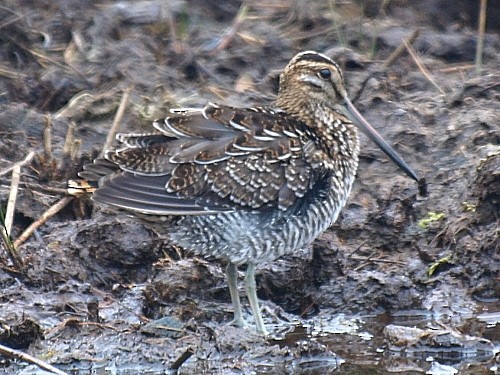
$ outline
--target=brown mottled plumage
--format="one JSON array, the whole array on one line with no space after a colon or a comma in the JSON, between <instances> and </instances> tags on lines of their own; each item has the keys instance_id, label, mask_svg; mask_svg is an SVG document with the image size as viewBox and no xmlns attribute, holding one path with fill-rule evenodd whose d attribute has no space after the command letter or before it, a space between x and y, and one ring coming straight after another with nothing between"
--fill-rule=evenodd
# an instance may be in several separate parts
<instances>
[{"instance_id":1,"label":"brown mottled plumage","mask_svg":"<svg viewBox=\"0 0 500 375\"><path fill-rule=\"evenodd\" d=\"M243 321L236 283L238 265L247 264L245 286L258 331L267 335L260 312L256 295L254 269L256 264L274 259L310 243L334 222L348 198L358 165L359 144L357 126L364 132L413 179L417 180L416 175L382 139L353 106L347 97L342 74L336 63L322 54L310 51L297 54L282 72L276 106L269 108L235 108L212 103L201 109L179 109L171 111L171 116L154 123L157 132L150 134L122 134L117 137L123 147L106 153L105 157L85 167L81 177L98 182L93 200L145 214L181 216L178 224L168 230L173 242L203 256L218 258L228 262L227 277L235 314L234 323L242 325ZM72 182L72 192L79 188Z\"/></svg>"}]
</instances>

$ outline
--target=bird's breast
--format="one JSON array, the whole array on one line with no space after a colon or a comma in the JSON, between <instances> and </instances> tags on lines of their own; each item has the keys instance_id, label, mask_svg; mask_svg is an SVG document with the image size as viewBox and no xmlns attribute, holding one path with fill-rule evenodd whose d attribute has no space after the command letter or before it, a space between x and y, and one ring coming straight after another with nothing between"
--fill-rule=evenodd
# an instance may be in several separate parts
<instances>
[{"instance_id":1,"label":"bird's breast","mask_svg":"<svg viewBox=\"0 0 500 375\"><path fill-rule=\"evenodd\" d=\"M297 202L295 206L286 211L277 209L266 211L238 210L231 212L210 215L188 216L182 218L171 235L172 240L179 245L202 256L227 260L237 264L269 262L285 254L290 253L310 243L335 222L341 210L345 205L351 190L355 172L348 175L339 177L335 172L328 174Z\"/></svg>"}]
</instances>

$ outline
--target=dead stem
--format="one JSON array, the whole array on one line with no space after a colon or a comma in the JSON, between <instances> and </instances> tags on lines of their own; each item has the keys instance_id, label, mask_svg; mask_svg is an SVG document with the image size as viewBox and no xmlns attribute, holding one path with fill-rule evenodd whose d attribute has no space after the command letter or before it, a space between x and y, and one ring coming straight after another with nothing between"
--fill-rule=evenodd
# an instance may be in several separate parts
<instances>
[{"instance_id":1,"label":"dead stem","mask_svg":"<svg viewBox=\"0 0 500 375\"><path fill-rule=\"evenodd\" d=\"M439 86L437 84L432 77L430 72L428 70L423 64L421 60L412 46L405 41L404 40L404 44L407 50L414 61L424 76L442 95L446 95L446 92Z\"/></svg>"},{"instance_id":2,"label":"dead stem","mask_svg":"<svg viewBox=\"0 0 500 375\"><path fill-rule=\"evenodd\" d=\"M31 162L35 154L32 150L22 161L15 164L12 168L11 186L2 230L2 238L4 242L10 259L17 270L22 270L24 263L22 259L17 252L16 248L12 240L11 233L13 222L17 197L20 181L21 167Z\"/></svg>"},{"instance_id":3,"label":"dead stem","mask_svg":"<svg viewBox=\"0 0 500 375\"><path fill-rule=\"evenodd\" d=\"M68 64L63 64L56 61L42 54L32 50L29 49L25 49L35 57L38 58L37 62L43 67L45 68L47 67L43 65L40 60L45 60L60 67L64 69L68 68L73 71L79 76L85 79L86 78L82 73L72 66Z\"/></svg>"},{"instance_id":4,"label":"dead stem","mask_svg":"<svg viewBox=\"0 0 500 375\"><path fill-rule=\"evenodd\" d=\"M30 162L33 157L34 157L35 153L34 151L31 151L23 160L1 171L0 172L0 176L2 176L9 173L10 172L19 164L21 166L25 165Z\"/></svg>"},{"instance_id":5,"label":"dead stem","mask_svg":"<svg viewBox=\"0 0 500 375\"><path fill-rule=\"evenodd\" d=\"M20 181L19 186L38 192L41 192L51 194L67 195L67 188L60 188L48 186L41 185L36 183L25 182L21 182ZM0 179L0 184L5 182L4 181L6 180Z\"/></svg>"},{"instance_id":6,"label":"dead stem","mask_svg":"<svg viewBox=\"0 0 500 375\"><path fill-rule=\"evenodd\" d=\"M0 353L6 357L10 358L14 358L25 362L33 364L39 367L44 370L60 375L68 375L68 373L64 372L49 364L41 360L26 353L8 347L0 344Z\"/></svg>"},{"instance_id":7,"label":"dead stem","mask_svg":"<svg viewBox=\"0 0 500 375\"><path fill-rule=\"evenodd\" d=\"M331 18L333 25L334 28L337 35L338 41L340 45L345 47L346 45L345 39L342 33L341 29L341 25L337 22L337 18L335 13L337 13L337 7L336 0L330 0L329 3L329 7Z\"/></svg>"},{"instance_id":8,"label":"dead stem","mask_svg":"<svg viewBox=\"0 0 500 375\"><path fill-rule=\"evenodd\" d=\"M361 264L353 269L354 271L358 271L364 267L371 262L376 263L396 264L401 266L405 266L406 264L405 262L393 260L377 258L373 258L373 256L377 254L374 251L373 253L368 256L369 257L355 256L350 257L354 260L359 260L363 261Z\"/></svg>"},{"instance_id":9,"label":"dead stem","mask_svg":"<svg viewBox=\"0 0 500 375\"><path fill-rule=\"evenodd\" d=\"M411 35L400 44L387 59L384 63L384 67L387 68L391 66L399 57L404 51L406 49L405 44L406 43L410 45L417 39L420 33L420 28L419 30L418 28L413 31Z\"/></svg>"},{"instance_id":10,"label":"dead stem","mask_svg":"<svg viewBox=\"0 0 500 375\"><path fill-rule=\"evenodd\" d=\"M285 32L281 34L285 39L285 37L287 38L291 41L295 42L299 42L305 39L316 37L318 36L327 34L333 31L335 31L335 29L332 25L331 27L327 27L321 30L315 30L308 32L297 33L296 31ZM293 37L287 36L287 34L293 34L298 35Z\"/></svg>"},{"instance_id":11,"label":"dead stem","mask_svg":"<svg viewBox=\"0 0 500 375\"><path fill-rule=\"evenodd\" d=\"M71 154L71 150L73 146L74 140L74 135L76 127L76 123L72 120L69 124L65 139L65 142L63 146L63 153L64 157L68 157L69 158Z\"/></svg>"},{"instance_id":12,"label":"dead stem","mask_svg":"<svg viewBox=\"0 0 500 375\"><path fill-rule=\"evenodd\" d=\"M45 161L48 165L51 162L52 158L52 137L51 133L52 127L52 123L50 115L45 115L44 118L43 142Z\"/></svg>"},{"instance_id":13,"label":"dead stem","mask_svg":"<svg viewBox=\"0 0 500 375\"><path fill-rule=\"evenodd\" d=\"M124 92L123 96L118 109L115 115L112 126L109 132L104 146L102 150L100 155L103 156L105 151L109 149L115 140L115 136L120 125L126 110L129 100L133 85L129 85Z\"/></svg>"},{"instance_id":14,"label":"dead stem","mask_svg":"<svg viewBox=\"0 0 500 375\"><path fill-rule=\"evenodd\" d=\"M478 32L478 40L477 44L475 61L476 73L478 75L480 75L482 68L482 59L484 46L485 28L486 22L487 0L481 0L480 3L479 19Z\"/></svg>"},{"instance_id":15,"label":"dead stem","mask_svg":"<svg viewBox=\"0 0 500 375\"><path fill-rule=\"evenodd\" d=\"M170 2L161 2L161 13L160 18L166 20L168 24L173 51L177 54L181 54L184 50L184 43L179 39L177 31L177 26L171 11L168 5Z\"/></svg>"},{"instance_id":16,"label":"dead stem","mask_svg":"<svg viewBox=\"0 0 500 375\"><path fill-rule=\"evenodd\" d=\"M465 70L469 70L475 67L475 65L471 64L459 64L461 65L453 66L448 66L445 68L438 69L439 72L444 74L451 73L455 73L460 72Z\"/></svg>"},{"instance_id":17,"label":"dead stem","mask_svg":"<svg viewBox=\"0 0 500 375\"><path fill-rule=\"evenodd\" d=\"M52 206L25 230L14 242L14 246L16 249L28 239L34 231L62 209L73 199L73 197L67 196L64 197Z\"/></svg>"},{"instance_id":18,"label":"dead stem","mask_svg":"<svg viewBox=\"0 0 500 375\"><path fill-rule=\"evenodd\" d=\"M6 211L4 224L7 235L10 236L14 217L15 207L19 185L20 180L21 166L17 163L12 170L11 185L9 196L7 203L7 207Z\"/></svg>"},{"instance_id":19,"label":"dead stem","mask_svg":"<svg viewBox=\"0 0 500 375\"><path fill-rule=\"evenodd\" d=\"M234 37L245 20L248 12L248 6L243 2L230 28L226 31L224 35L218 44L217 44L212 52L215 53L220 51L226 48L234 38Z\"/></svg>"},{"instance_id":20,"label":"dead stem","mask_svg":"<svg viewBox=\"0 0 500 375\"><path fill-rule=\"evenodd\" d=\"M4 77L6 78L13 79L26 78L27 76L28 75L24 74L14 71L9 70L5 68L0 67L0 77Z\"/></svg>"},{"instance_id":21,"label":"dead stem","mask_svg":"<svg viewBox=\"0 0 500 375\"><path fill-rule=\"evenodd\" d=\"M282 10L286 10L290 8L290 4L286 1L279 3L269 4L268 2L264 1L262 2L253 2L252 4L252 8L256 9L275 10L281 11ZM276 16L272 15L274 16L267 16L270 18ZM266 16L262 16L263 19Z\"/></svg>"},{"instance_id":22,"label":"dead stem","mask_svg":"<svg viewBox=\"0 0 500 375\"><path fill-rule=\"evenodd\" d=\"M63 147L63 151L61 167L63 170L67 170L71 165L76 158L81 142L80 140L75 140L74 135L76 127L76 123L73 121L71 121L68 127Z\"/></svg>"},{"instance_id":23,"label":"dead stem","mask_svg":"<svg viewBox=\"0 0 500 375\"><path fill-rule=\"evenodd\" d=\"M79 154L80 147L82 143L83 142L79 139L75 140L74 141L70 150L70 160L72 161L76 159L78 154Z\"/></svg>"},{"instance_id":24,"label":"dead stem","mask_svg":"<svg viewBox=\"0 0 500 375\"><path fill-rule=\"evenodd\" d=\"M347 257L350 258L358 251L369 241L367 240L365 240L360 244L350 253L349 253Z\"/></svg>"},{"instance_id":25,"label":"dead stem","mask_svg":"<svg viewBox=\"0 0 500 375\"><path fill-rule=\"evenodd\" d=\"M267 42L264 38L259 38L254 35L244 32L237 32L236 35L240 38L246 43L252 45L265 46Z\"/></svg>"},{"instance_id":26,"label":"dead stem","mask_svg":"<svg viewBox=\"0 0 500 375\"><path fill-rule=\"evenodd\" d=\"M0 29L4 28L14 23L23 18L23 16L22 15L14 14L13 15L7 18L1 23L0 24ZM1 7L2 9L6 9L7 8ZM11 11L10 8L9 11Z\"/></svg>"},{"instance_id":27,"label":"dead stem","mask_svg":"<svg viewBox=\"0 0 500 375\"><path fill-rule=\"evenodd\" d=\"M169 366L170 369L175 371L179 369L185 361L186 362L195 352L194 348L190 347L187 347L185 351Z\"/></svg>"}]
</instances>

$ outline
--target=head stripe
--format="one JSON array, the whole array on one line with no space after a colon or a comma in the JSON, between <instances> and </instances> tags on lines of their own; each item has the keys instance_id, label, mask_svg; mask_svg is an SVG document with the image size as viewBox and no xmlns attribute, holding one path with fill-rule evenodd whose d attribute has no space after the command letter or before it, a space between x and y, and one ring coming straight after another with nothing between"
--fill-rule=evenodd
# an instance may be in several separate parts
<instances>
[{"instance_id":1,"label":"head stripe","mask_svg":"<svg viewBox=\"0 0 500 375\"><path fill-rule=\"evenodd\" d=\"M333 63L335 64L332 60L324 55L314 52L310 51L306 51L296 56L296 62L307 60L305 61L312 61L316 62L329 63L329 64Z\"/></svg>"},{"instance_id":2,"label":"head stripe","mask_svg":"<svg viewBox=\"0 0 500 375\"><path fill-rule=\"evenodd\" d=\"M295 64L299 62L313 62L326 64L334 66L342 77L343 77L342 71L340 69L337 63L323 54L312 51L306 51L296 55L292 60L289 65Z\"/></svg>"}]
</instances>

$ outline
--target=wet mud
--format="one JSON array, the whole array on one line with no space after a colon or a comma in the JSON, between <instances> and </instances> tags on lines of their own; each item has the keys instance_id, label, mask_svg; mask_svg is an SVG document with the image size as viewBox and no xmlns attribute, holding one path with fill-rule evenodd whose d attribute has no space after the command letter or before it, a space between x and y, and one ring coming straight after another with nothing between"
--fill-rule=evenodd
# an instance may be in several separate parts
<instances>
[{"instance_id":1,"label":"wet mud","mask_svg":"<svg viewBox=\"0 0 500 375\"><path fill-rule=\"evenodd\" d=\"M349 93L358 108L427 183L427 196L364 137L360 165L351 197L337 222L310 246L258 269L258 293L271 338L256 335L245 298L243 302L249 319L247 328L231 327L232 311L223 265L193 256L168 242L169 219L153 221L94 204L85 197L72 200L17 248L24 267L16 267L3 242L0 248L0 344L30 354L68 373L123 374L197 373L412 374L494 374L499 372L500 322L500 46L498 7L489 2L481 73L474 67L479 4L466 1L423 1L420 8L410 1L301 2L297 1L250 2L184 1L98 2L5 0L0 7L0 207L4 213L11 189L10 167L34 151L35 155L22 169L11 235L14 241L51 206L65 197L66 182L100 152L125 92L131 93L119 131L147 132L153 119L164 116L170 107L203 105L210 101L242 106L271 103L277 92L279 71L298 50L317 50L334 58L344 70ZM41 374L34 364L0 353L0 374ZM412 34L417 61L428 69L425 73L405 48L394 58L390 56Z\"/></svg>"}]
</instances>

